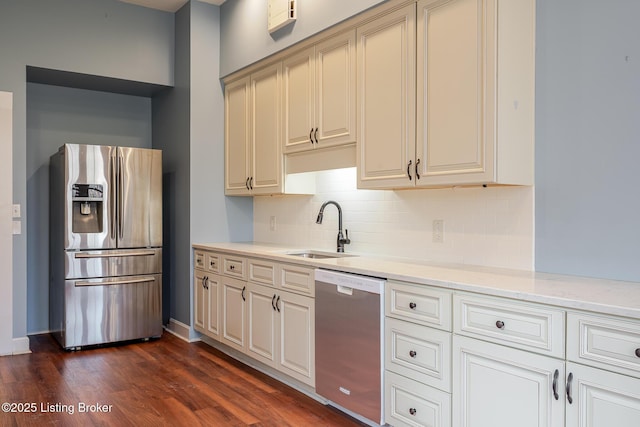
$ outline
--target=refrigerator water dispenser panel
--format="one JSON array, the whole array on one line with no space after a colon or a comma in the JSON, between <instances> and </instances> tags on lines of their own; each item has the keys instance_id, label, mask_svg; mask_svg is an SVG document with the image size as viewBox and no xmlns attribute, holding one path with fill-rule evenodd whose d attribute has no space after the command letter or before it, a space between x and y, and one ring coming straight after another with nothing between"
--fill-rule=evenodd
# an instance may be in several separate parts
<instances>
[{"instance_id":1,"label":"refrigerator water dispenser panel","mask_svg":"<svg viewBox=\"0 0 640 427\"><path fill-rule=\"evenodd\" d=\"M72 184L72 231L75 233L101 233L103 229L103 186L98 184Z\"/></svg>"}]
</instances>

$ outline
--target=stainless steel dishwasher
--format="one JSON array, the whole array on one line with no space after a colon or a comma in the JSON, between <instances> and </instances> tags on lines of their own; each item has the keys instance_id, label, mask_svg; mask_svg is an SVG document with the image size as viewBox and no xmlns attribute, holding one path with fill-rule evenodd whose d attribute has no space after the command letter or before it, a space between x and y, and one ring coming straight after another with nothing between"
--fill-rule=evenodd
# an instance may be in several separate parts
<instances>
[{"instance_id":1,"label":"stainless steel dishwasher","mask_svg":"<svg viewBox=\"0 0 640 427\"><path fill-rule=\"evenodd\" d=\"M339 406L378 424L383 424L383 398L382 394L383 364L383 310L384 279L318 269L315 272L316 312L315 318L316 332L315 344L316 366L316 393Z\"/></svg>"}]
</instances>

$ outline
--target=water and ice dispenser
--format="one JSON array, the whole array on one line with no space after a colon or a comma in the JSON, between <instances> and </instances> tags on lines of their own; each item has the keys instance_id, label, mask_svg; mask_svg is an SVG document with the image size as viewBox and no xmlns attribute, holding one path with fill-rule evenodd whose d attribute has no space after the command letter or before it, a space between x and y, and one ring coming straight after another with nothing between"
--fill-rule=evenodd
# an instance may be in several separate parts
<instances>
[{"instance_id":1,"label":"water and ice dispenser","mask_svg":"<svg viewBox=\"0 0 640 427\"><path fill-rule=\"evenodd\" d=\"M73 207L72 222L72 231L75 233L101 233L103 229L103 185L95 184L72 184L72 203Z\"/></svg>"}]
</instances>

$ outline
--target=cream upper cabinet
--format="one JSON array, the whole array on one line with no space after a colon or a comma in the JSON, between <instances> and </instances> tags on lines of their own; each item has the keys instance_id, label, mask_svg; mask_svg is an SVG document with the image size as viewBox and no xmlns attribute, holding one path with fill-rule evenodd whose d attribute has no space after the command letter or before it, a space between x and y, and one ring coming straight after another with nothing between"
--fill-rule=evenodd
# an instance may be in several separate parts
<instances>
[{"instance_id":1,"label":"cream upper cabinet","mask_svg":"<svg viewBox=\"0 0 640 427\"><path fill-rule=\"evenodd\" d=\"M417 47L417 135L416 154L418 185L467 184L482 184L487 183L533 185L534 133L534 74L535 0L422 0L418 2Z\"/></svg>"},{"instance_id":2,"label":"cream upper cabinet","mask_svg":"<svg viewBox=\"0 0 640 427\"><path fill-rule=\"evenodd\" d=\"M415 148L415 29L416 24L415 3L357 28L357 71L358 105L357 114L358 146L357 153L358 187L365 188L401 187L409 184L406 171L414 164Z\"/></svg>"},{"instance_id":3,"label":"cream upper cabinet","mask_svg":"<svg viewBox=\"0 0 640 427\"><path fill-rule=\"evenodd\" d=\"M249 194L248 181L251 171L251 111L250 107L251 93L250 77L246 77L225 85L225 193L229 195L236 195Z\"/></svg>"},{"instance_id":4,"label":"cream upper cabinet","mask_svg":"<svg viewBox=\"0 0 640 427\"><path fill-rule=\"evenodd\" d=\"M230 83L225 89L225 147L226 151L225 178L225 195L249 195L278 193L282 191L282 166L280 100L281 88L281 62L262 69L241 80Z\"/></svg>"},{"instance_id":5,"label":"cream upper cabinet","mask_svg":"<svg viewBox=\"0 0 640 427\"><path fill-rule=\"evenodd\" d=\"M280 105L281 64L277 63L251 75L252 111L252 124L251 128L252 140L252 156L253 161L252 174L250 178L249 186L253 194L265 194L281 192L282 180L281 132Z\"/></svg>"},{"instance_id":6,"label":"cream upper cabinet","mask_svg":"<svg viewBox=\"0 0 640 427\"><path fill-rule=\"evenodd\" d=\"M380 31L375 27L394 20L394 13L366 25L361 30L372 35L358 37L358 82L360 106L358 113L360 137L358 151L360 188L394 188L487 184L533 185L534 135L534 56L535 0L420 0L417 4L415 33L407 36L416 40L415 61L416 76L400 71L401 64L409 61L399 57L402 45L398 36L392 36L393 30ZM415 114L415 134L408 138L403 133L410 118L403 117L405 110ZM375 37L382 38L384 33L389 45L396 43L395 49L366 46ZM371 57L374 47L379 58ZM372 79L378 72L380 76L377 82Z\"/></svg>"},{"instance_id":7,"label":"cream upper cabinet","mask_svg":"<svg viewBox=\"0 0 640 427\"><path fill-rule=\"evenodd\" d=\"M283 87L284 153L290 153L355 142L355 106L356 102L355 77L355 30L352 30L332 37L283 60Z\"/></svg>"}]
</instances>

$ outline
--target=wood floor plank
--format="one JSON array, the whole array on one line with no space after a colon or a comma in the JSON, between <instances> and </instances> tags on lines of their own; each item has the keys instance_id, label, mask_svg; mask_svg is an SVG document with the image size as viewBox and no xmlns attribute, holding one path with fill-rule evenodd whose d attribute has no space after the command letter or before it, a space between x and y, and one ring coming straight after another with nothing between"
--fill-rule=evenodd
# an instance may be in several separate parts
<instances>
[{"instance_id":1,"label":"wood floor plank","mask_svg":"<svg viewBox=\"0 0 640 427\"><path fill-rule=\"evenodd\" d=\"M84 426L126 427L131 426L214 426L218 427L307 426L363 426L359 422L332 408L326 406L262 373L239 362L203 343L187 343L170 334L164 334L160 339L123 345L98 347L75 352L63 351L49 334L30 336L32 354L0 357L0 398L2 402L18 403L35 402L39 409L32 413L14 413L0 412L0 427L61 426L65 427ZM109 411L79 411L81 406L86 408L98 404L111 405ZM73 408L73 412L49 410L57 404Z\"/></svg>"}]
</instances>

